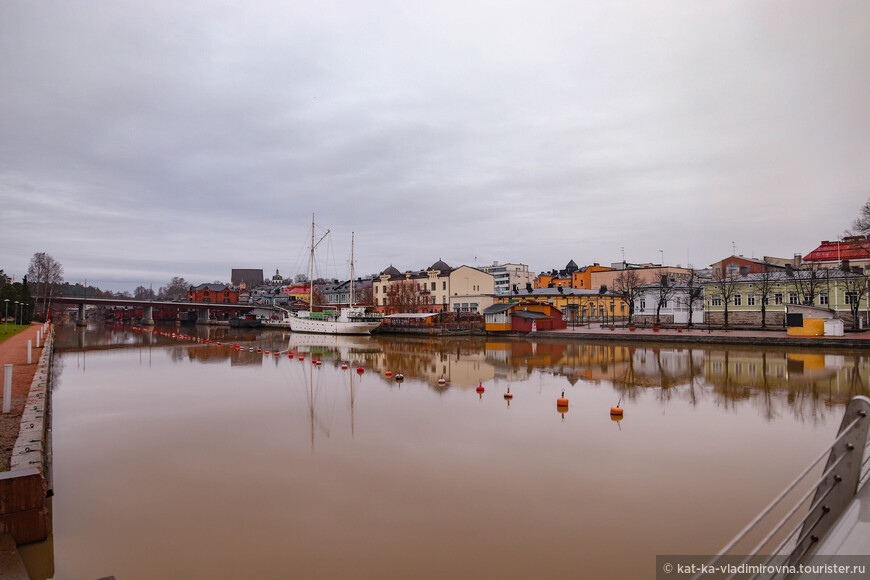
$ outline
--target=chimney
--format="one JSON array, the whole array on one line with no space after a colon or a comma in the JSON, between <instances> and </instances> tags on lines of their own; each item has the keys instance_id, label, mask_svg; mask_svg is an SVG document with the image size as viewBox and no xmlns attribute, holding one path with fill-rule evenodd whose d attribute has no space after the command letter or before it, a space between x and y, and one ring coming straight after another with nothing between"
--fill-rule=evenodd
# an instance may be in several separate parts
<instances>
[{"instance_id":1,"label":"chimney","mask_svg":"<svg viewBox=\"0 0 870 580\"><path fill-rule=\"evenodd\" d=\"M793 277L794 275L794 269L792 265L790 264L785 264L785 271L787 276L789 277Z\"/></svg>"},{"instance_id":2,"label":"chimney","mask_svg":"<svg viewBox=\"0 0 870 580\"><path fill-rule=\"evenodd\" d=\"M792 264L793 268L798 268L801 266L802 262L802 255L799 253L795 253L794 256Z\"/></svg>"}]
</instances>

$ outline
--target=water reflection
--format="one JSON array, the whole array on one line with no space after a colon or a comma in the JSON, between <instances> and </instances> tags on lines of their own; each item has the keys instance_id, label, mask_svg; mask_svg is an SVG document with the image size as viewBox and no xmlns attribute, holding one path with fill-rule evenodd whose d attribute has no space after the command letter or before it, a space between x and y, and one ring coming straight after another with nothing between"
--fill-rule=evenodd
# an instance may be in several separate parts
<instances>
[{"instance_id":1,"label":"water reflection","mask_svg":"<svg viewBox=\"0 0 870 580\"><path fill-rule=\"evenodd\" d=\"M856 395L867 395L870 357L860 351L846 351L745 347L704 347L696 348L562 342L501 341L474 337L451 339L331 336L298 334L266 329L235 329L227 327L157 327L153 332L120 325L113 327L91 327L58 333L55 347L64 352L87 352L125 348L167 348L173 361L208 364L229 361L232 366L261 366L285 358L310 357L331 365L361 366L388 381L387 373L418 379L434 390L469 389L490 381L525 382L537 371L566 378L571 386L581 381L590 384L608 383L629 402L643 389L657 388L665 400L675 395L672 390L684 391L690 400L697 401L699 383L710 386L723 406L759 397L770 403L770 392L787 392L788 405L797 405L811 413L816 402L829 406L843 405ZM778 413L771 409L769 413L772 418Z\"/></svg>"},{"instance_id":2,"label":"water reflection","mask_svg":"<svg viewBox=\"0 0 870 580\"><path fill-rule=\"evenodd\" d=\"M859 352L774 349L701 348L521 341L295 335L279 331L201 327L155 327L156 333L130 328L59 328L56 341L59 369L54 388L55 483L53 544L59 578L288 577L361 578L652 577L655 553L714 553L833 439L846 400L868 391L868 357ZM624 418L608 414L618 402L625 408ZM386 372L404 374L402 384Z\"/></svg>"}]
</instances>

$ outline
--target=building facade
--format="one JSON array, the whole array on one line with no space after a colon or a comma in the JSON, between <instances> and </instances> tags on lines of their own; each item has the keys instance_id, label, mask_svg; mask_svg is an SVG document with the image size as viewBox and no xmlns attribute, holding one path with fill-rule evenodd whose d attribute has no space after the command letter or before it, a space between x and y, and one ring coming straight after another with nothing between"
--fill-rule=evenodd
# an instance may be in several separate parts
<instances>
[{"instance_id":1,"label":"building facade","mask_svg":"<svg viewBox=\"0 0 870 580\"><path fill-rule=\"evenodd\" d=\"M464 266L455 269L440 260L425 270L400 272L393 265L383 271L377 279L373 281L372 296L375 308L384 315L403 313L435 313L457 310L453 305L458 303L460 312L466 303L468 311L480 313L487 304L486 299L493 295L493 276L476 268ZM475 310L471 310L471 303L476 304Z\"/></svg>"},{"instance_id":2,"label":"building facade","mask_svg":"<svg viewBox=\"0 0 870 580\"><path fill-rule=\"evenodd\" d=\"M762 306L764 306L764 326L784 326L789 306L803 305L829 309L848 326L866 326L868 317L867 306L868 283L866 276L839 270L816 269L789 270L751 274L710 281L705 284L705 305L706 315L710 323L719 325L725 323L726 309L729 325L761 326L762 322Z\"/></svg>"},{"instance_id":3,"label":"building facade","mask_svg":"<svg viewBox=\"0 0 870 580\"><path fill-rule=\"evenodd\" d=\"M222 284L202 284L196 287L190 286L188 292L188 301L194 302L228 304L235 304L239 303L239 291Z\"/></svg>"},{"instance_id":4,"label":"building facade","mask_svg":"<svg viewBox=\"0 0 870 580\"><path fill-rule=\"evenodd\" d=\"M815 249L803 258L804 262L827 268L852 269L856 267L866 274L870 273L870 236L847 236L843 240L829 241L824 241Z\"/></svg>"},{"instance_id":5,"label":"building facade","mask_svg":"<svg viewBox=\"0 0 870 580\"><path fill-rule=\"evenodd\" d=\"M496 261L493 265L480 268L485 272L493 275L493 283L494 293L500 295L509 294L514 287L525 288L527 284L532 284L535 278L534 273L530 272L528 266L524 264L500 264Z\"/></svg>"}]
</instances>

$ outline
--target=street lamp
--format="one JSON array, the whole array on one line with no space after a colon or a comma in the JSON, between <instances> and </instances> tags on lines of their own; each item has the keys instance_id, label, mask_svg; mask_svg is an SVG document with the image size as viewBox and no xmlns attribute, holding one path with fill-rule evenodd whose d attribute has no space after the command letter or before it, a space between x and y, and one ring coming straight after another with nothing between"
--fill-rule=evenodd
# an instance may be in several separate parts
<instances>
[{"instance_id":1,"label":"street lamp","mask_svg":"<svg viewBox=\"0 0 870 580\"><path fill-rule=\"evenodd\" d=\"M17 317L19 301L16 300L14 303L15 304L15 308L13 317L13 321L14 325L17 325Z\"/></svg>"}]
</instances>

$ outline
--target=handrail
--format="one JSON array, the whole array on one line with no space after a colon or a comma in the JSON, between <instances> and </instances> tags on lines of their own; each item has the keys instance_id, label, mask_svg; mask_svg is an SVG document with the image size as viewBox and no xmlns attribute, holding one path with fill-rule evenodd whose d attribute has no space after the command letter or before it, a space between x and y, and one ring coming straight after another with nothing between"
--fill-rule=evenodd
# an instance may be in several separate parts
<instances>
[{"instance_id":1,"label":"handrail","mask_svg":"<svg viewBox=\"0 0 870 580\"><path fill-rule=\"evenodd\" d=\"M756 517L731 540L707 565L709 570L726 555L765 519L808 475L824 457L828 457L824 472L783 518L774 523L772 529L741 563L746 563L762 554L762 550L783 528L814 493L813 501L807 512L770 554L764 565L777 556L786 557L787 563L795 564L812 555L820 540L836 521L870 475L870 468L864 470L870 461L868 434L870 430L870 398L859 396L852 399L846 409L836 439ZM788 553L781 553L797 532L800 532L794 548ZM692 579L697 580L705 576L702 571Z\"/></svg>"}]
</instances>

